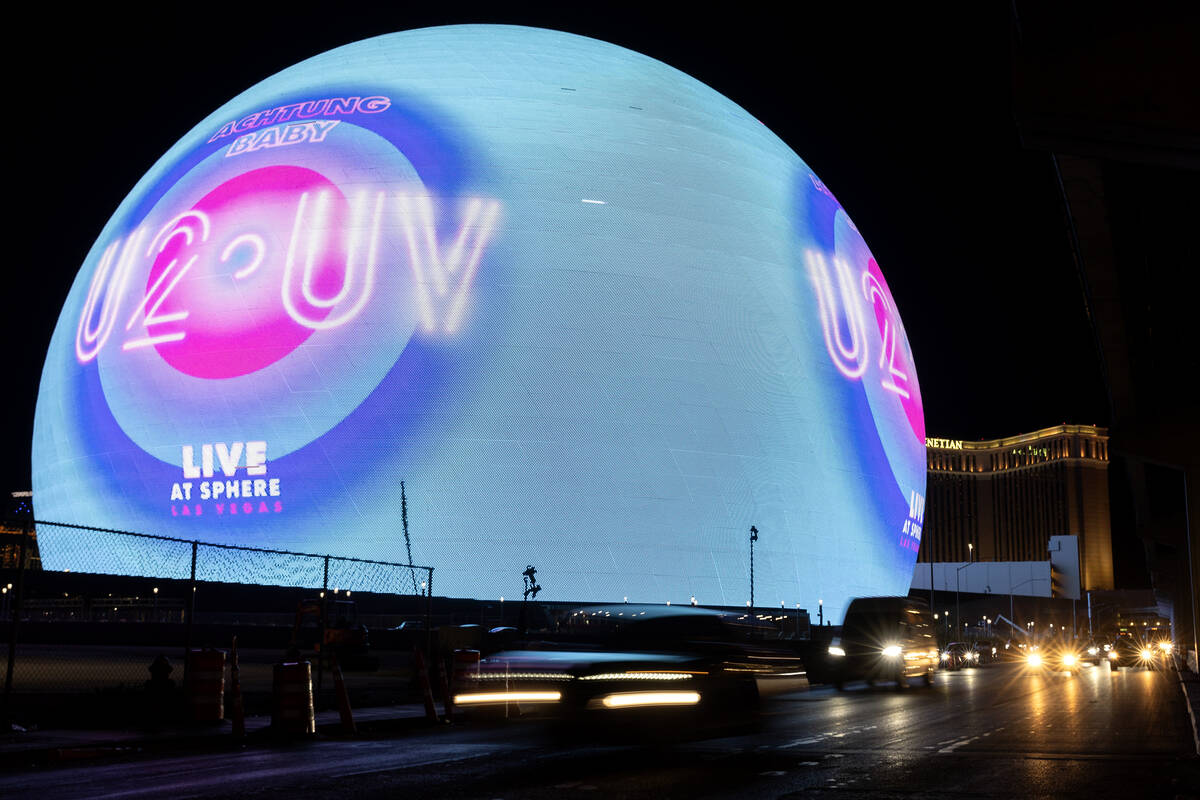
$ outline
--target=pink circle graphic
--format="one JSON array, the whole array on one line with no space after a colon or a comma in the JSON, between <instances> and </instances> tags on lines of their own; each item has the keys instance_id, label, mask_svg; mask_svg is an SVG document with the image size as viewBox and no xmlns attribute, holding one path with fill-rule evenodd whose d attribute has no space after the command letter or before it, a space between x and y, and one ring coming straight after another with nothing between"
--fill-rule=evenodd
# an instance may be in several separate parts
<instances>
[{"instance_id":1,"label":"pink circle graphic","mask_svg":"<svg viewBox=\"0 0 1200 800\"><path fill-rule=\"evenodd\" d=\"M341 287L346 263L344 236L347 202L336 186L318 172L297 166L269 166L246 172L217 186L158 234L153 246L160 248L150 270L137 318L160 356L177 370L199 378L220 379L249 374L279 361L306 341L315 329L291 317L281 298L288 258L293 261L292 280L305 280L306 268L309 294L318 300L335 296ZM302 311L306 320L319 321L330 314L331 308L306 304Z\"/></svg>"}]
</instances>

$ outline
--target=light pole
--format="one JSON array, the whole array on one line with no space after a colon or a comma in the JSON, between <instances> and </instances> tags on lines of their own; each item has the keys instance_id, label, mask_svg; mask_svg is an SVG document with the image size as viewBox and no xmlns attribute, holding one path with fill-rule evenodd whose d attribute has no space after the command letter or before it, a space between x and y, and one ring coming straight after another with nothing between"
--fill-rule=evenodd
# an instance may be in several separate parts
<instances>
[{"instance_id":1,"label":"light pole","mask_svg":"<svg viewBox=\"0 0 1200 800\"><path fill-rule=\"evenodd\" d=\"M1015 589L1031 583L1038 582L1046 579L1042 578L1032 578L1015 585L1012 584L1011 579L1011 563L1008 568L1009 574L1010 613L1009 618L1011 620L1015 620L1013 598Z\"/></svg>"},{"instance_id":2,"label":"light pole","mask_svg":"<svg viewBox=\"0 0 1200 800\"><path fill-rule=\"evenodd\" d=\"M955 637L957 640L959 633L958 627L961 623L960 604L960 575L962 570L970 566L972 562L968 562L956 568L956 591L955 632Z\"/></svg>"},{"instance_id":3,"label":"light pole","mask_svg":"<svg viewBox=\"0 0 1200 800\"><path fill-rule=\"evenodd\" d=\"M752 610L754 606L754 544L758 539L758 530L753 524L750 528L750 606Z\"/></svg>"}]
</instances>

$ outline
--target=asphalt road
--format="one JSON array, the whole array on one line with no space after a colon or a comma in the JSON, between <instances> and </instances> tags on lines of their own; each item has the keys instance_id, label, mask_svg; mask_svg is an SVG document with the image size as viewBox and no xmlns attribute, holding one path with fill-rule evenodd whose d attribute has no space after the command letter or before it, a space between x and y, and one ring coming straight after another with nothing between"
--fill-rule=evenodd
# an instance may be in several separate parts
<instances>
[{"instance_id":1,"label":"asphalt road","mask_svg":"<svg viewBox=\"0 0 1200 800\"><path fill-rule=\"evenodd\" d=\"M1088 668L1078 675L1029 673L1015 665L999 665L939 675L933 688L853 687L843 693L821 687L776 699L767 710L760 730L748 734L680 743L607 744L567 742L554 738L542 724L522 719L499 727L459 726L389 738L346 741L330 740L213 754L129 759L0 775L0 796L78 798L362 796L517 798L612 797L688 798L705 797L769 798L822 792L841 797L1195 797L1200 795L1200 774L1182 694L1173 672Z\"/></svg>"}]
</instances>

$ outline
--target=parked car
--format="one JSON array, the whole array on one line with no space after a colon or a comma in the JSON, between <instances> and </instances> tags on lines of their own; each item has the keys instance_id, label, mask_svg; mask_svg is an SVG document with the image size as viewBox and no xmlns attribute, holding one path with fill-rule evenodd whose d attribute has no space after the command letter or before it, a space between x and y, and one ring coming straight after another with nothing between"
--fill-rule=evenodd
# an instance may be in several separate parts
<instances>
[{"instance_id":1,"label":"parked car","mask_svg":"<svg viewBox=\"0 0 1200 800\"><path fill-rule=\"evenodd\" d=\"M894 681L898 688L904 687L911 678L921 678L925 685L931 685L939 661L933 619L926 604L921 601L903 597L873 597L852 599L847 609L841 633L832 640L828 649L833 665L833 682L840 691L850 681L865 680L872 684L879 681Z\"/></svg>"}]
</instances>

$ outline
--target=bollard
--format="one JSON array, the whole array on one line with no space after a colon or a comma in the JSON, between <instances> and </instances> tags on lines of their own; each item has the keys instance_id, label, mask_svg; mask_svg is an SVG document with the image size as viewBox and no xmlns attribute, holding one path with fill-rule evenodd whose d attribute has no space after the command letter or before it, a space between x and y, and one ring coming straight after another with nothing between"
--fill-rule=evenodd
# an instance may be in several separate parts
<instances>
[{"instance_id":1,"label":"bollard","mask_svg":"<svg viewBox=\"0 0 1200 800\"><path fill-rule=\"evenodd\" d=\"M313 701L311 664L307 661L274 664L273 672L273 690L272 731L278 734L289 735L315 735L315 718Z\"/></svg>"},{"instance_id":2,"label":"bollard","mask_svg":"<svg viewBox=\"0 0 1200 800\"><path fill-rule=\"evenodd\" d=\"M189 667L187 671L187 693L192 719L199 722L212 722L224 720L224 684L225 652L211 649L198 650L194 649L189 652Z\"/></svg>"}]
</instances>

